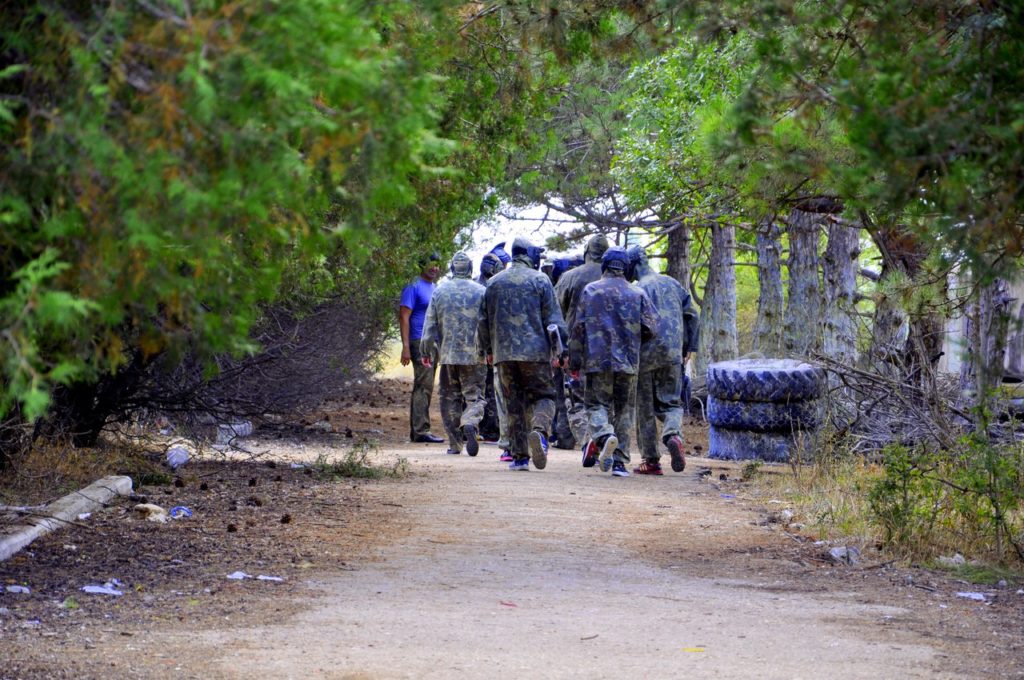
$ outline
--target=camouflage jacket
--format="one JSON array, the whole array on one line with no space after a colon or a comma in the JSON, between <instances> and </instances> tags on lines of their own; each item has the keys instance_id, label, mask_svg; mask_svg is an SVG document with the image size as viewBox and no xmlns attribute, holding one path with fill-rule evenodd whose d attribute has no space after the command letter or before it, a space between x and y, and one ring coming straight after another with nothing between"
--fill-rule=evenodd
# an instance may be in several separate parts
<instances>
[{"instance_id":1,"label":"camouflage jacket","mask_svg":"<svg viewBox=\"0 0 1024 680\"><path fill-rule=\"evenodd\" d=\"M584 264L568 271L559 278L555 291L560 307L568 328L571 329L575 323L578 304L584 288L589 284L601 278L601 262L597 261L588 261Z\"/></svg>"},{"instance_id":2,"label":"camouflage jacket","mask_svg":"<svg viewBox=\"0 0 1024 680\"><path fill-rule=\"evenodd\" d=\"M639 370L641 343L650 339L659 327L660 320L651 300L642 290L632 285L622 276L608 272L600 280L586 286L580 299L575 323L570 338L570 369L588 372L609 371L634 374Z\"/></svg>"},{"instance_id":3,"label":"camouflage jacket","mask_svg":"<svg viewBox=\"0 0 1024 680\"><path fill-rule=\"evenodd\" d=\"M637 279L637 285L648 295L659 315L661 321L654 338L642 347L640 361L642 370L658 368L674 364L681 364L684 354L697 350L698 319L688 292L675 278L649 270Z\"/></svg>"},{"instance_id":4,"label":"camouflage jacket","mask_svg":"<svg viewBox=\"0 0 1024 680\"><path fill-rule=\"evenodd\" d=\"M423 356L432 356L439 345L438 364L473 365L484 363L477 339L480 311L485 290L483 286L468 278L455 278L443 283L434 291L426 314L420 348Z\"/></svg>"},{"instance_id":5,"label":"camouflage jacket","mask_svg":"<svg viewBox=\"0 0 1024 680\"><path fill-rule=\"evenodd\" d=\"M555 301L554 292L548 277L528 264L525 256L515 257L510 267L489 279L483 302L479 330L479 341L484 353L493 355L494 363L508 361L547 362L551 356L546 326L555 324L564 343L567 336L562 315Z\"/></svg>"}]
</instances>

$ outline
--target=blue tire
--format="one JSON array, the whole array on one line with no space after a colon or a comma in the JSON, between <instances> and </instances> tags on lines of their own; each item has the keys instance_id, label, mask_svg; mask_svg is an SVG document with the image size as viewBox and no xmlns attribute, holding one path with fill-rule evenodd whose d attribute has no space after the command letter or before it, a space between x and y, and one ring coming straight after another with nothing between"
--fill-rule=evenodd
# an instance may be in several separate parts
<instances>
[{"instance_id":1,"label":"blue tire","mask_svg":"<svg viewBox=\"0 0 1024 680\"><path fill-rule=\"evenodd\" d=\"M709 433L709 458L723 460L761 460L769 462L788 462L791 456L795 456L796 446L796 439L793 434L769 432L754 432L724 429L712 426Z\"/></svg>"},{"instance_id":2,"label":"blue tire","mask_svg":"<svg viewBox=\"0 0 1024 680\"><path fill-rule=\"evenodd\" d=\"M821 401L816 399L803 401L784 402L738 401L723 400L709 395L707 403L707 419L710 424L723 429L744 430L756 432L792 432L796 430L816 430L820 424L822 411Z\"/></svg>"},{"instance_id":3,"label":"blue tire","mask_svg":"<svg viewBox=\"0 0 1024 680\"><path fill-rule=\"evenodd\" d=\"M824 371L812 365L794 360L777 359L773 360L747 359L713 363L707 368L707 387L709 395L724 400L754 402L795 402L816 399L823 395L826 383Z\"/></svg>"}]
</instances>

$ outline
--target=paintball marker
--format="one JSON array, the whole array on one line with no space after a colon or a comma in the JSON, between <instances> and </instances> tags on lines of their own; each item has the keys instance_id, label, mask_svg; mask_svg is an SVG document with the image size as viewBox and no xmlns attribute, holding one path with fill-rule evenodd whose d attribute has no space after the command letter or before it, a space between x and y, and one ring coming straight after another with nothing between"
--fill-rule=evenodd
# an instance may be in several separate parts
<instances>
[{"instance_id":1,"label":"paintball marker","mask_svg":"<svg viewBox=\"0 0 1024 680\"><path fill-rule=\"evenodd\" d=\"M546 327L548 337L552 363L554 364L561 365L563 356L565 354L565 350L557 324L551 324Z\"/></svg>"}]
</instances>

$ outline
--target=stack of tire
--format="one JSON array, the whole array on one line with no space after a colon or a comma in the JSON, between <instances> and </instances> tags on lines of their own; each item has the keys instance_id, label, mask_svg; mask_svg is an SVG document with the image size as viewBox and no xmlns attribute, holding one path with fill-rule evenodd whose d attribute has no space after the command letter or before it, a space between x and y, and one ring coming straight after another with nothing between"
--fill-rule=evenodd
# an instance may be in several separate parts
<instances>
[{"instance_id":1,"label":"stack of tire","mask_svg":"<svg viewBox=\"0 0 1024 680\"><path fill-rule=\"evenodd\" d=\"M817 430L823 416L821 399L826 385L825 371L804 362L784 359L741 359L710 364L707 374L707 418L710 425L709 458L732 460L754 459L775 462L787 462L797 450L797 446Z\"/></svg>"}]
</instances>

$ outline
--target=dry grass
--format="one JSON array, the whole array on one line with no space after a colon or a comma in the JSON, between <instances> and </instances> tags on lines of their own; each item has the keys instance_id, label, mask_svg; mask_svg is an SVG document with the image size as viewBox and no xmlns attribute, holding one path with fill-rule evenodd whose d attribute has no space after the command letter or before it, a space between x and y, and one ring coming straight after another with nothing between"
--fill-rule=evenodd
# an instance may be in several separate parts
<instances>
[{"instance_id":1,"label":"dry grass","mask_svg":"<svg viewBox=\"0 0 1024 680\"><path fill-rule=\"evenodd\" d=\"M136 479L167 474L158 463L137 448L125 445L108 443L98 447L88 448L78 448L62 443L40 443L14 459L11 469L0 474L0 504L15 505L33 505L42 503L88 485L100 477L112 474L126 474Z\"/></svg>"},{"instance_id":2,"label":"dry grass","mask_svg":"<svg viewBox=\"0 0 1024 680\"><path fill-rule=\"evenodd\" d=\"M781 500L794 514L792 521L804 525L805 530L822 540L842 539L863 545L875 545L881 537L881 530L873 523L868 498L868 490L883 474L881 467L858 458L850 458L845 460L819 461L810 464L785 467L774 466L769 470L750 464L743 470L751 494L764 500L770 499Z\"/></svg>"}]
</instances>

